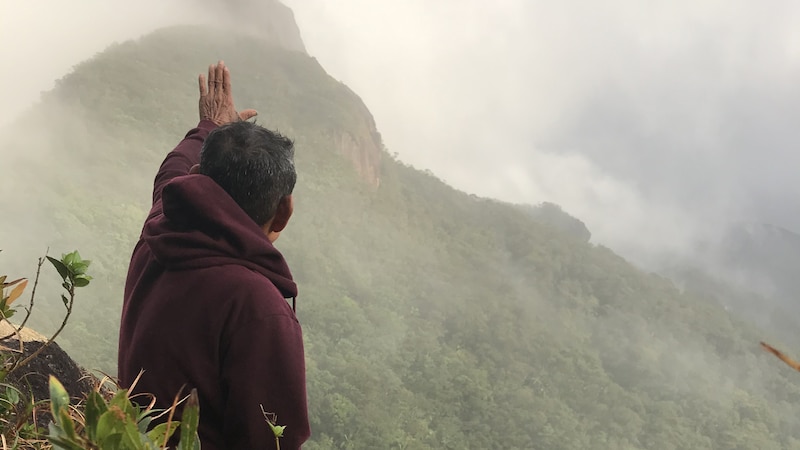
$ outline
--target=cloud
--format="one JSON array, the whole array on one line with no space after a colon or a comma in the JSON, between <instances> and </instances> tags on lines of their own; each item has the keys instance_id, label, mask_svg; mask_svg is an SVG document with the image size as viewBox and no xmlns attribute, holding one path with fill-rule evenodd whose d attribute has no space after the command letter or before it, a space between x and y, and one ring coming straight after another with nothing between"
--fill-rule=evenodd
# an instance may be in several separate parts
<instances>
[{"instance_id":1,"label":"cloud","mask_svg":"<svg viewBox=\"0 0 800 450\"><path fill-rule=\"evenodd\" d=\"M800 5L784 0L765 5L742 0L664 1L607 0L603 2L526 0L408 0L400 3L387 0L285 0L293 8L308 49L329 72L359 93L373 112L388 149L419 168L427 168L463 191L519 202L554 201L586 222L599 242L618 248L652 248L654 236L659 236L663 249L691 246L691 240L733 219L768 221L800 230L800 182L793 172L800 162L798 120L800 116L800 33L794 25L800 18ZM111 41L133 38L163 25L201 21L209 12L206 1L140 2L85 0L80 6L49 0L32 5L28 2L2 2L0 14L0 57L11 70L0 71L0 84L15 87L6 93L0 123L7 123L73 65L105 48Z\"/></svg>"},{"instance_id":2,"label":"cloud","mask_svg":"<svg viewBox=\"0 0 800 450\"><path fill-rule=\"evenodd\" d=\"M44 0L32 3L3 0L0 4L0 58L3 62L4 70L0 71L0 85L4 86L3 106L0 110L0 126L8 123L18 115L20 110L28 107L38 99L41 92L51 89L55 80L69 72L73 66L103 50L115 41L122 41L138 37L157 28L176 23L200 21L204 12L190 6L196 3L188 0L165 1L147 0L128 2L117 0L82 0L78 2L66 2L58 0Z\"/></svg>"},{"instance_id":3,"label":"cloud","mask_svg":"<svg viewBox=\"0 0 800 450\"><path fill-rule=\"evenodd\" d=\"M800 162L800 153L792 150L800 141L796 124L800 116L800 34L794 25L800 17L800 5L785 0L765 6L747 1L705 1L639 2L631 0L611 0L602 2L509 0L493 3L451 0L402 2L343 0L334 4L320 0L291 0L309 48L332 73L360 93L374 113L389 148L414 165L430 169L459 188L474 193L524 202L555 201L587 222L598 240L615 248L652 248L658 238L663 251L687 246L731 220L768 221L800 229L800 209L796 206L800 183L793 172Z\"/></svg>"}]
</instances>

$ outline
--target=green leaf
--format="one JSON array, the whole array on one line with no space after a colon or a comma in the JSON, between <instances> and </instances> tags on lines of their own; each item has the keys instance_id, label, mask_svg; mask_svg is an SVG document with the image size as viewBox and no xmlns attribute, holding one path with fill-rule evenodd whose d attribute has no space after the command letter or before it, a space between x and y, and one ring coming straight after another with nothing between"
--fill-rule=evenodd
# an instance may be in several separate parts
<instances>
[{"instance_id":1,"label":"green leaf","mask_svg":"<svg viewBox=\"0 0 800 450\"><path fill-rule=\"evenodd\" d=\"M69 301L67 297L66 296L62 294L61 297L62 301L64 305L64 306L68 306Z\"/></svg>"},{"instance_id":2,"label":"green leaf","mask_svg":"<svg viewBox=\"0 0 800 450\"><path fill-rule=\"evenodd\" d=\"M142 417L140 415L140 418L137 424L140 433L146 434L148 428L149 428L150 424L152 421L152 417L146 417L148 416Z\"/></svg>"},{"instance_id":3,"label":"green leaf","mask_svg":"<svg viewBox=\"0 0 800 450\"><path fill-rule=\"evenodd\" d=\"M80 261L80 257L76 249L75 251L65 254L62 255L62 261L67 267L71 267L76 261Z\"/></svg>"},{"instance_id":4,"label":"green leaf","mask_svg":"<svg viewBox=\"0 0 800 450\"><path fill-rule=\"evenodd\" d=\"M279 438L283 437L284 429L285 431L286 426L280 426L271 424L273 423L268 422L269 425L275 437Z\"/></svg>"},{"instance_id":5,"label":"green leaf","mask_svg":"<svg viewBox=\"0 0 800 450\"><path fill-rule=\"evenodd\" d=\"M70 266L69 267L69 268L73 274L77 275L81 275L85 273L89 265L84 262L77 262Z\"/></svg>"},{"instance_id":6,"label":"green leaf","mask_svg":"<svg viewBox=\"0 0 800 450\"><path fill-rule=\"evenodd\" d=\"M75 277L74 282L75 287L84 287L88 285L90 281L87 276L79 275Z\"/></svg>"},{"instance_id":7,"label":"green leaf","mask_svg":"<svg viewBox=\"0 0 800 450\"><path fill-rule=\"evenodd\" d=\"M95 391L89 393L86 401L85 410L85 426L89 439L93 441L97 438L97 428L99 419L101 415L108 411L108 409L101 395Z\"/></svg>"},{"instance_id":8,"label":"green leaf","mask_svg":"<svg viewBox=\"0 0 800 450\"><path fill-rule=\"evenodd\" d=\"M67 438L75 442L78 438L77 433L76 435L75 425L69 413L69 408L64 408L59 411L58 415L57 424L62 430Z\"/></svg>"},{"instance_id":9,"label":"green leaf","mask_svg":"<svg viewBox=\"0 0 800 450\"><path fill-rule=\"evenodd\" d=\"M174 421L169 424L165 423L160 424L153 428L147 435L150 440L158 446L162 445L165 440L169 439L180 426L180 422Z\"/></svg>"},{"instance_id":10,"label":"green leaf","mask_svg":"<svg viewBox=\"0 0 800 450\"><path fill-rule=\"evenodd\" d=\"M98 448L103 449L116 450L121 449L122 434L121 432L117 432L107 436L106 438L98 441Z\"/></svg>"},{"instance_id":11,"label":"green leaf","mask_svg":"<svg viewBox=\"0 0 800 450\"><path fill-rule=\"evenodd\" d=\"M6 386L5 398L10 404L15 405L20 401L20 398L19 393L15 388L8 386L7 388Z\"/></svg>"},{"instance_id":12,"label":"green leaf","mask_svg":"<svg viewBox=\"0 0 800 450\"><path fill-rule=\"evenodd\" d=\"M180 441L178 447L179 450L200 450L199 438L197 432L199 421L199 401L196 389L192 389L191 393L182 414L181 423Z\"/></svg>"},{"instance_id":13,"label":"green leaf","mask_svg":"<svg viewBox=\"0 0 800 450\"><path fill-rule=\"evenodd\" d=\"M55 267L62 279L68 279L70 275L70 271L65 264L58 260L49 256L47 256L48 261Z\"/></svg>"},{"instance_id":14,"label":"green leaf","mask_svg":"<svg viewBox=\"0 0 800 450\"><path fill-rule=\"evenodd\" d=\"M55 424L61 431L62 436L67 439L73 441L77 440L74 423L69 413L69 395L60 382L55 377L51 375L49 379L49 386L51 406L51 411Z\"/></svg>"},{"instance_id":15,"label":"green leaf","mask_svg":"<svg viewBox=\"0 0 800 450\"><path fill-rule=\"evenodd\" d=\"M53 445L54 450L85 450L85 447L74 441L61 435L61 431L52 421L49 425L47 440Z\"/></svg>"},{"instance_id":16,"label":"green leaf","mask_svg":"<svg viewBox=\"0 0 800 450\"><path fill-rule=\"evenodd\" d=\"M138 420L138 415L135 407L128 397L128 389L123 389L118 391L117 391L108 404L108 408L111 409L115 408L123 413L126 419L134 423Z\"/></svg>"},{"instance_id":17,"label":"green leaf","mask_svg":"<svg viewBox=\"0 0 800 450\"><path fill-rule=\"evenodd\" d=\"M97 421L96 431L95 431L97 443L101 444L105 442L112 436L116 434L120 434L121 422L117 416L115 415L113 411L107 411L102 414Z\"/></svg>"},{"instance_id":18,"label":"green leaf","mask_svg":"<svg viewBox=\"0 0 800 450\"><path fill-rule=\"evenodd\" d=\"M115 406L120 409L124 411L124 405L128 402L127 393L127 389L119 389L114 395L108 404L109 408Z\"/></svg>"},{"instance_id":19,"label":"green leaf","mask_svg":"<svg viewBox=\"0 0 800 450\"><path fill-rule=\"evenodd\" d=\"M59 417L59 412L68 410L69 404L69 395L61 383L52 375L49 376L49 388L51 408L51 412L56 421ZM61 425L59 422L57 425Z\"/></svg>"},{"instance_id":20,"label":"green leaf","mask_svg":"<svg viewBox=\"0 0 800 450\"><path fill-rule=\"evenodd\" d=\"M0 313L1 311L3 317L7 319L13 317L14 313L15 315L16 310L9 307L6 303L6 299L2 299L4 300L0 300Z\"/></svg>"},{"instance_id":21,"label":"green leaf","mask_svg":"<svg viewBox=\"0 0 800 450\"><path fill-rule=\"evenodd\" d=\"M121 445L125 448L135 449L142 448L142 438L147 436L141 435L135 421L129 418L128 420L124 422L123 431L123 435Z\"/></svg>"}]
</instances>

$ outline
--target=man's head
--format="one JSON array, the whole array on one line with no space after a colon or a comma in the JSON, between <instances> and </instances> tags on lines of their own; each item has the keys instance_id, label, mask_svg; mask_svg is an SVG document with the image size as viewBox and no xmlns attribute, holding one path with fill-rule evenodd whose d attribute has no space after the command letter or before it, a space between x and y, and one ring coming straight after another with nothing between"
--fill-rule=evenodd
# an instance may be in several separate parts
<instances>
[{"instance_id":1,"label":"man's head","mask_svg":"<svg viewBox=\"0 0 800 450\"><path fill-rule=\"evenodd\" d=\"M194 170L211 178L225 190L234 200L265 232L271 241L275 240L290 218L293 209L292 192L296 182L296 173L293 160L294 154L293 142L284 136L253 123L245 121L237 121L218 128L211 132L205 141L201 151L199 169Z\"/></svg>"}]
</instances>

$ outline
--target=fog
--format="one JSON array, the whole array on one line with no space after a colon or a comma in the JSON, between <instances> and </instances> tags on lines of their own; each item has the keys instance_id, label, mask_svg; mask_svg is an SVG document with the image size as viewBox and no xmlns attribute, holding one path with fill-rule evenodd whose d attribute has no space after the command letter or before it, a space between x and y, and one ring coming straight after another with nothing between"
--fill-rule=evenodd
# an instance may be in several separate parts
<instances>
[{"instance_id":1,"label":"fog","mask_svg":"<svg viewBox=\"0 0 800 450\"><path fill-rule=\"evenodd\" d=\"M800 114L798 59L800 36L795 27L799 6L790 2L772 2L768 8L754 2L664 2L606 1L602 2L505 0L499 2L413 1L396 4L390 2L297 0L292 2L309 50L318 56L326 68L362 95L376 116L389 148L417 166L428 168L463 190L519 202L554 201L585 221L597 240L629 254L691 247L697 240L712 237L731 220L771 222L797 230L800 225L796 196L800 190L793 172L800 158L792 148L800 141L794 121Z\"/></svg>"},{"instance_id":2,"label":"fog","mask_svg":"<svg viewBox=\"0 0 800 450\"><path fill-rule=\"evenodd\" d=\"M308 51L333 75L361 96L374 115L388 152L464 191L517 203L554 202L585 222L597 242L641 264L658 264L665 256L695 255L734 221L773 223L800 232L799 183L792 173L800 158L792 148L800 139L792 120L799 116L800 34L793 31L800 7L788 2L760 8L745 2L643 2L612 0L601 2L514 0L483 1L285 0L293 9ZM410 226L357 228L353 204L345 207L350 241L318 233L310 238L331 246L309 249L318 259L288 258L311 281L303 283L301 319L312 337L309 354L319 359L308 366L318 372L327 360L362 363L347 347L382 343L377 359L422 354L432 362L479 366L462 348L466 339L451 337L458 358L447 359L441 329L474 331L479 355L523 349L497 366L536 380L534 400L541 401L603 387L590 406L614 406L627 388L653 391L652 401L667 393L708 401L715 413L733 411L738 423L742 389L783 399L784 375L757 360L757 340L773 340L766 327L777 315L787 320L793 338L795 319L757 303L741 292L742 314L765 328L754 332L700 293L678 293L671 281L634 271L611 253L545 233L522 243L531 258L512 256L514 243L471 231L493 227L492 218L459 223L469 244L486 237L506 259L499 264L481 251L450 264L431 243L437 236L414 234ZM0 113L0 130L8 126L72 67L116 42L135 38L166 25L223 21L207 0L121 2L92 0L71 4L50 0L34 4L0 0L0 83L7 88ZM5 200L26 197L1 211L21 211L8 226L2 261L25 261L9 273L28 273L43 241L69 229L68 242L94 260L92 271L123 275L135 236L117 225L139 222L146 213L149 184L130 189L133 178L150 178L127 165L121 173L98 173L81 179L86 189L62 192L28 210L26 202L36 198L37 177L24 175L26 186L0 178ZM118 329L122 276L96 280L72 327L58 341L113 369L116 340L98 333ZM68 113L62 124L79 144L95 138L93 145L62 145L84 153L76 165L92 159L99 142L113 142L115 152L133 159L142 143L93 129ZM0 147L6 167L26 167L52 149L53 136L17 127L32 151L16 155L13 144ZM358 377L378 367L372 361L357 370L324 373L343 385L355 379L353 392L372 389ZM116 202L99 209L107 185L144 200L142 205ZM363 243L380 242L391 227L378 268L368 267L373 249ZM430 365L432 374L451 383L449 365ZM339 324L357 324L374 335L336 331ZM434 325L430 340L413 328L424 319ZM400 341L411 336L429 347L400 349ZM778 406L792 413L781 419L796 427L792 399ZM100 239L84 223L109 223ZM65 201L57 224L46 206ZM515 378L486 376L486 387ZM52 168L80 179L81 173L67 166ZM331 215L308 224L312 236ZM40 290L45 298L60 289L57 282ZM397 280L408 280L409 290L393 293ZM505 398L515 398L525 390L514 384ZM531 411L557 417L550 408L537 406ZM781 237L775 247L797 254ZM292 256L291 236L279 243ZM636 417L660 417L637 407ZM174 107L193 116L194 104ZM393 404L380 396L364 404ZM572 383L568 392L544 389ZM382 381L375 392L393 392ZM62 113L54 106L45 112L51 117ZM471 309L473 296L485 310ZM239 108L254 106L237 97ZM576 419L589 414L576 406ZM460 378L451 390L464 391ZM622 419L610 411L597 416Z\"/></svg>"},{"instance_id":3,"label":"fog","mask_svg":"<svg viewBox=\"0 0 800 450\"><path fill-rule=\"evenodd\" d=\"M799 66L800 34L794 28L800 7L789 1L771 3L770 7L743 1L670 2L646 3L616 0L602 2L505 0L496 2L451 0L391 2L386 0L286 0L295 13L308 50L332 74L360 94L374 114L388 150L416 167L429 169L455 187L476 194L521 203L554 202L586 222L595 240L641 260L645 254L691 250L698 240L713 238L730 220L769 222L800 231L799 181L792 172L800 160L793 148L800 139L794 121L800 114ZM116 41L133 38L163 25L211 20L204 2L130 2L86 0L79 9L54 0L33 4L3 0L0 15L0 56L6 69L0 72L0 84L15 87L5 94L0 124L8 123L74 65Z\"/></svg>"}]
</instances>

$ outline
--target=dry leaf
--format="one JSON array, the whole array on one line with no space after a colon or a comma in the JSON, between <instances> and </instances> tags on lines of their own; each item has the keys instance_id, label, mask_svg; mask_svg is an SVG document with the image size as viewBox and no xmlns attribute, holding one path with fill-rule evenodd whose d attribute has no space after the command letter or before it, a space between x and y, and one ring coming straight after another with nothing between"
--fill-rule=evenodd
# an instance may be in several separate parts
<instances>
[{"instance_id":1,"label":"dry leaf","mask_svg":"<svg viewBox=\"0 0 800 450\"><path fill-rule=\"evenodd\" d=\"M15 300L21 296L26 287L28 282L26 279L22 279L22 282L15 287L11 292L7 300L6 301L6 305L9 305Z\"/></svg>"},{"instance_id":2,"label":"dry leaf","mask_svg":"<svg viewBox=\"0 0 800 450\"><path fill-rule=\"evenodd\" d=\"M10 282L5 283L5 277L3 277L2 287L5 288L10 287L16 284L25 280L27 280L25 278L21 278Z\"/></svg>"}]
</instances>

